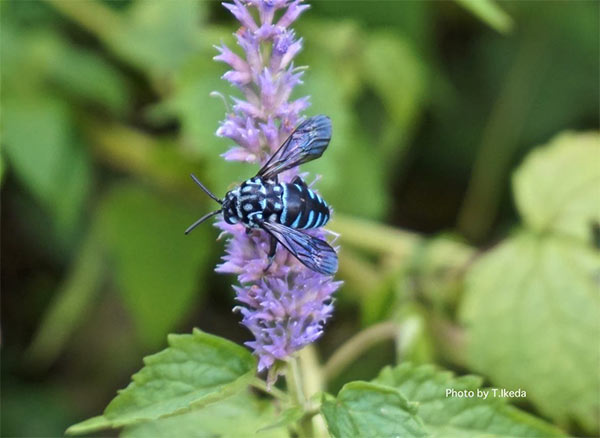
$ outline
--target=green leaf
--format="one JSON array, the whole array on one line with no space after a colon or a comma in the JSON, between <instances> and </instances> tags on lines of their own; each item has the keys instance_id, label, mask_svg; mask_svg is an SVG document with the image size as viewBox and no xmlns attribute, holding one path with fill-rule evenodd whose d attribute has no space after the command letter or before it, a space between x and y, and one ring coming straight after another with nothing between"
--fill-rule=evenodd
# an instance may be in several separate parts
<instances>
[{"instance_id":1,"label":"green leaf","mask_svg":"<svg viewBox=\"0 0 600 438\"><path fill-rule=\"evenodd\" d=\"M409 2L403 1L386 3L384 7L374 7L374 3L366 1L345 2L343 9L335 2L313 2L310 7L315 9L311 16L325 16L333 21L327 24L334 23L338 25L350 24L358 27L359 22L362 28L369 29L381 28L393 29L404 37L408 37L412 41L418 45L418 50L425 58L430 56L428 48L430 40L434 34L430 28L433 23L431 11L436 9L436 4L428 2ZM309 34L301 27L298 34L306 36L308 48L312 46ZM298 27L303 26L309 19L299 20ZM335 41L324 41L323 44L335 44Z\"/></svg>"},{"instance_id":2,"label":"green leaf","mask_svg":"<svg viewBox=\"0 0 600 438\"><path fill-rule=\"evenodd\" d=\"M7 158L16 175L46 210L52 214L58 231L65 237L73 232L81 213L90 187L91 171L87 152L74 134L74 126L71 111L65 103L57 98L45 97L29 98L13 98L3 101L3 141Z\"/></svg>"},{"instance_id":3,"label":"green leaf","mask_svg":"<svg viewBox=\"0 0 600 438\"><path fill-rule=\"evenodd\" d=\"M298 34L303 36L306 40L306 47L311 50L302 51L299 56L299 65L308 65L307 75L310 75L314 67L329 72L335 71L337 81L335 90L323 89L329 93L333 93L350 101L356 99L362 91L363 84L361 76L362 56L348 56L348 53L354 53L357 47L361 45L364 37L358 24L354 21L322 21L298 20L297 25ZM311 81L305 81L306 86L311 87ZM300 87L299 92L305 93L304 87ZM321 95L313 96L319 100ZM318 7L323 7L324 3Z\"/></svg>"},{"instance_id":4,"label":"green leaf","mask_svg":"<svg viewBox=\"0 0 600 438\"><path fill-rule=\"evenodd\" d=\"M382 101L389 119L388 123L381 123L383 128L382 137L382 147L386 155L393 161L389 164L398 164L393 159L407 146L406 141L411 129L414 125L424 98L426 82L426 70L408 42L394 34L390 33L379 32L368 36L366 40L363 69L366 83L372 87Z\"/></svg>"},{"instance_id":5,"label":"green leaf","mask_svg":"<svg viewBox=\"0 0 600 438\"><path fill-rule=\"evenodd\" d=\"M373 382L397 388L409 401L418 403L418 415L423 420L426 429L433 437L474 438L479 437L486 438L511 436L520 437L543 437L562 436L561 432L543 421L523 412L507 403L507 399L501 398L499 392L494 393L491 388L481 388L482 379L474 376L455 377L449 372L443 372L430 365L415 366L407 362L394 368L386 367ZM447 390L462 391L474 391L475 397L461 397L447 394ZM488 391L485 399L481 391Z\"/></svg>"},{"instance_id":6,"label":"green leaf","mask_svg":"<svg viewBox=\"0 0 600 438\"><path fill-rule=\"evenodd\" d=\"M59 0L47 0L56 9L93 34L102 41L118 56L127 63L136 67L153 80L158 91L162 93L168 92L170 76L193 56L197 54L202 45L201 26L205 20L206 3L190 0L178 0L176 8L172 3L149 1L132 2L120 12L98 0L86 3L70 2L63 2Z\"/></svg>"},{"instance_id":7,"label":"green leaf","mask_svg":"<svg viewBox=\"0 0 600 438\"><path fill-rule=\"evenodd\" d=\"M201 164L198 160L193 160L189 155L181 153L180 146L175 140L169 137L158 137L129 127L118 123L103 123L99 121L86 123L86 128L95 143L95 152L100 161L104 162L114 169L130 173L142 181L151 181L153 185L167 191L190 193L195 188L190 184L190 173L199 171Z\"/></svg>"},{"instance_id":8,"label":"green leaf","mask_svg":"<svg viewBox=\"0 0 600 438\"><path fill-rule=\"evenodd\" d=\"M324 398L321 410L326 420L330 432L335 438L348 437L391 437L395 436L408 437L421 437L427 435L422 423L416 414L418 405L411 403L396 389L372 383L356 381L346 384L340 391L337 397L328 396Z\"/></svg>"},{"instance_id":9,"label":"green leaf","mask_svg":"<svg viewBox=\"0 0 600 438\"><path fill-rule=\"evenodd\" d=\"M75 45L68 41L59 33L51 29L38 29L24 34L9 24L7 31L7 41L3 41L2 46L10 61L10 68L2 79L4 86L10 87L9 93L13 95L26 96L36 93L51 93L63 90L82 100L96 103L115 112L122 111L130 100L128 90L119 70L95 52ZM23 71L27 72L23 78Z\"/></svg>"},{"instance_id":10,"label":"green leaf","mask_svg":"<svg viewBox=\"0 0 600 438\"><path fill-rule=\"evenodd\" d=\"M466 277L466 289L459 316L466 327L467 341L467 361L474 369L490 377L494 384L504 388L526 390L528 400L544 414L557 420L559 424L566 425L570 419L575 419L587 431L598 431L598 421L600 384L598 339L600 339L600 297L597 292L600 272L600 255L580 242L567 236L539 235L528 232L520 232L478 260Z\"/></svg>"},{"instance_id":11,"label":"green leaf","mask_svg":"<svg viewBox=\"0 0 600 438\"><path fill-rule=\"evenodd\" d=\"M254 357L244 348L222 338L204 333L195 329L192 335L168 335L169 348L143 359L145 366L132 377L132 382L116 396L106 408L102 417L96 417L71 427L66 433L81 433L108 427L119 427L147 420L155 420L165 416L183 413L190 409L204 406L227 397L245 388L255 372L256 363Z\"/></svg>"},{"instance_id":12,"label":"green leaf","mask_svg":"<svg viewBox=\"0 0 600 438\"><path fill-rule=\"evenodd\" d=\"M154 78L161 79L166 75L170 75L183 65L189 57L195 55L200 47L200 34L198 25L203 19L205 3L196 1L184 0L178 2L176 7L170 2L134 2L123 16L123 20L114 32L104 35L111 48L127 61L137 66Z\"/></svg>"},{"instance_id":13,"label":"green leaf","mask_svg":"<svg viewBox=\"0 0 600 438\"><path fill-rule=\"evenodd\" d=\"M272 403L258 400L246 392L228 398L222 401L186 413L136 425L125 428L121 436L123 438L170 437L207 437L234 438L256 436L263 438L289 437L287 431L282 427L265 430L263 425L274 421L275 415Z\"/></svg>"},{"instance_id":14,"label":"green leaf","mask_svg":"<svg viewBox=\"0 0 600 438\"><path fill-rule=\"evenodd\" d=\"M45 385L38 382L26 382L8 372L2 379L2 415L1 436L6 437L59 437L63 435L64 427L73 417L73 406L69 401L69 396L60 385ZM3 352L3 367L13 369L16 364L9 354ZM32 420L32 412L35 412L35 421Z\"/></svg>"},{"instance_id":15,"label":"green leaf","mask_svg":"<svg viewBox=\"0 0 600 438\"><path fill-rule=\"evenodd\" d=\"M2 17L2 36L1 47L3 59L3 73L1 79L2 86L5 91L4 100L8 96L21 95L30 96L41 89L49 67L52 63L51 57L54 53L56 37L52 31L31 28L26 32L12 21L8 19L5 5Z\"/></svg>"},{"instance_id":16,"label":"green leaf","mask_svg":"<svg viewBox=\"0 0 600 438\"><path fill-rule=\"evenodd\" d=\"M6 172L6 166L4 157L1 153L0 156L0 187L2 186Z\"/></svg>"},{"instance_id":17,"label":"green leaf","mask_svg":"<svg viewBox=\"0 0 600 438\"><path fill-rule=\"evenodd\" d=\"M104 416L116 425L127 424L140 419L155 419L181 411L193 406L202 406L223 398L244 388L255 373L256 364L253 356L245 348L219 337L211 335L195 329L192 335L168 335L169 348L144 359L145 367L132 377L132 383L120 393L106 408Z\"/></svg>"},{"instance_id":18,"label":"green leaf","mask_svg":"<svg viewBox=\"0 0 600 438\"><path fill-rule=\"evenodd\" d=\"M232 183L239 182L257 173L258 167L246 163L230 162L224 160L220 155L234 144L231 140L218 138L215 134L226 109L223 100L209 96L215 90L222 90L226 93L231 91L229 86L219 78L226 70L224 66L213 61L208 53L187 63L185 67L179 70L174 80L173 91L169 99L152 108L151 116L176 116L182 125L180 142L204 158L207 162L203 178L218 193L225 193ZM202 123L197 122L202 119Z\"/></svg>"},{"instance_id":19,"label":"green leaf","mask_svg":"<svg viewBox=\"0 0 600 438\"><path fill-rule=\"evenodd\" d=\"M355 117L349 110L349 104L337 86L337 78L333 70L316 66L307 72L304 90L311 98L313 108L318 108L319 113L327 114L332 118L333 131L332 142L323 157L302 167L302 170L325 176L316 185L330 204L334 205L337 212L353 213L368 217L377 217L383 214L386 204L385 173L380 171L384 161L382 156L374 153L374 146L359 128L359 124ZM348 175L360 175L360 178L349 178ZM351 197L347 193L353 193Z\"/></svg>"},{"instance_id":20,"label":"green leaf","mask_svg":"<svg viewBox=\"0 0 600 438\"><path fill-rule=\"evenodd\" d=\"M37 198L46 205L52 204L57 188L57 177L61 169L61 156L65 154L69 143L68 132L69 116L68 111L64 104L56 100L31 101L19 100L5 102L3 137L6 153L16 174Z\"/></svg>"},{"instance_id":21,"label":"green leaf","mask_svg":"<svg viewBox=\"0 0 600 438\"><path fill-rule=\"evenodd\" d=\"M209 52L201 56L197 56L177 72L173 82L173 90L168 99L160 103L154 110L178 117L181 120L183 143L197 150L214 149L214 151L202 151L217 155L225 151L224 147L231 141L218 139L215 134L220 122L224 117L226 109L223 100L209 96L214 90L232 91L226 82L219 78L226 70L225 66L212 60ZM220 142L221 151L209 146ZM197 122L202 119L202 123Z\"/></svg>"},{"instance_id":22,"label":"green leaf","mask_svg":"<svg viewBox=\"0 0 600 438\"><path fill-rule=\"evenodd\" d=\"M303 417L304 413L302 408L298 406L292 406L294 407L287 408L276 417L273 418L272 422L260 428L259 432L270 430L290 425L295 423Z\"/></svg>"},{"instance_id":23,"label":"green leaf","mask_svg":"<svg viewBox=\"0 0 600 438\"><path fill-rule=\"evenodd\" d=\"M70 435L77 435L88 434L100 430L106 429L112 427L111 422L102 415L93 417L71 426L66 430L65 434Z\"/></svg>"},{"instance_id":24,"label":"green leaf","mask_svg":"<svg viewBox=\"0 0 600 438\"><path fill-rule=\"evenodd\" d=\"M56 84L76 97L86 101L97 103L116 113L122 113L130 101L128 88L118 70L102 58L92 51L72 48L57 39L52 57L51 68L48 74L50 79Z\"/></svg>"},{"instance_id":25,"label":"green leaf","mask_svg":"<svg viewBox=\"0 0 600 438\"><path fill-rule=\"evenodd\" d=\"M456 0L457 3L494 29L501 33L509 33L512 29L514 24L512 18L491 0Z\"/></svg>"},{"instance_id":26,"label":"green leaf","mask_svg":"<svg viewBox=\"0 0 600 438\"><path fill-rule=\"evenodd\" d=\"M434 362L436 355L436 349L430 321L430 312L422 305L415 303L407 303L405 297L403 303L398 303L403 298L396 298L398 302L392 303L389 307L397 309L394 319L398 321L398 337L396 341L396 356L398 361L412 361L418 363L425 363ZM408 281L407 278L402 281Z\"/></svg>"},{"instance_id":27,"label":"green leaf","mask_svg":"<svg viewBox=\"0 0 600 438\"><path fill-rule=\"evenodd\" d=\"M537 231L557 231L589 241L592 222L600 223L600 166L598 162L600 155L600 135L596 133L564 133L553 139L548 146L539 149L530 154L515 174L513 181L516 202L523 219L528 226Z\"/></svg>"},{"instance_id":28,"label":"green leaf","mask_svg":"<svg viewBox=\"0 0 600 438\"><path fill-rule=\"evenodd\" d=\"M114 258L116 280L125 303L132 315L142 341L149 347L156 347L163 341L164 337L189 310L198 292L205 292L202 288L198 291L198 286L203 284L199 278L206 269L211 246L206 244L211 238L210 226L198 228L192 236L184 236L183 232L202 212L194 211L172 197L167 199L135 186L117 186L109 193L103 203L100 211L104 241L109 253Z\"/></svg>"},{"instance_id":29,"label":"green leaf","mask_svg":"<svg viewBox=\"0 0 600 438\"><path fill-rule=\"evenodd\" d=\"M76 256L69 273L64 282L60 287L45 313L27 354L29 365L36 369L42 369L54 361L59 355L75 329L87 316L97 292L102 283L104 263L101 243L99 237L97 228L92 227Z\"/></svg>"}]
</instances>

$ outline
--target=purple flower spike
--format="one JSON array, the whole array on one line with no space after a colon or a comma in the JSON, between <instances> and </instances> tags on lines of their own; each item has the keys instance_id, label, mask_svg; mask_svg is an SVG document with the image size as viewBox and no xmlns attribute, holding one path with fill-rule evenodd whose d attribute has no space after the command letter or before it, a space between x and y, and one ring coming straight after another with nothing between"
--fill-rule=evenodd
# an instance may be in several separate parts
<instances>
[{"instance_id":1,"label":"purple flower spike","mask_svg":"<svg viewBox=\"0 0 600 438\"><path fill-rule=\"evenodd\" d=\"M233 0L235 4L222 3L224 7L228 9L236 18L241 24L247 28L252 31L257 31L257 26L254 20L245 6L238 0Z\"/></svg>"},{"instance_id":2,"label":"purple flower spike","mask_svg":"<svg viewBox=\"0 0 600 438\"><path fill-rule=\"evenodd\" d=\"M299 16L302 12L311 6L305 5L301 5L301 0L293 1L289 6L287 10L278 22L277 25L281 27L287 27L293 23Z\"/></svg>"},{"instance_id":3,"label":"purple flower spike","mask_svg":"<svg viewBox=\"0 0 600 438\"><path fill-rule=\"evenodd\" d=\"M303 69L293 67L293 60L302 47L302 42L289 27L308 6L301 4L301 0L234 0L233 4L223 3L243 26L235 35L244 54L240 57L224 45L216 47L219 53L214 59L232 67L222 77L242 92L244 99L233 98L232 109L215 134L230 139L237 144L222 155L227 160L264 164L302 119L301 113L309 106L309 97L302 97L289 102L294 87L302 82ZM283 360L320 337L333 309L332 295L341 283L307 268L280 245L272 264L268 269L269 238L263 230L253 230L249 235L242 224L231 225L220 219L216 225L228 239L223 263L217 266L216 272L237 274L240 285L234 287L239 305L234 309L242 314L242 323L254 335L254 340L246 343L259 358L258 371L270 369L278 360ZM297 167L278 175L281 181L290 182L298 173ZM325 238L324 230L312 230L308 232L321 239ZM252 14L250 8L255 8L258 13ZM281 16L274 25L275 16ZM258 17L258 24L252 17Z\"/></svg>"},{"instance_id":4,"label":"purple flower spike","mask_svg":"<svg viewBox=\"0 0 600 438\"><path fill-rule=\"evenodd\" d=\"M324 325L331 315L333 308L331 296L341 283L329 281L325 277L313 275L307 270L291 271L288 275L266 277L249 286L235 288L238 300L243 306L237 308L243 316L242 323L255 335L255 341L245 343L256 351L259 357L259 371L270 368L277 359L284 359L305 346L317 340L322 334Z\"/></svg>"}]
</instances>

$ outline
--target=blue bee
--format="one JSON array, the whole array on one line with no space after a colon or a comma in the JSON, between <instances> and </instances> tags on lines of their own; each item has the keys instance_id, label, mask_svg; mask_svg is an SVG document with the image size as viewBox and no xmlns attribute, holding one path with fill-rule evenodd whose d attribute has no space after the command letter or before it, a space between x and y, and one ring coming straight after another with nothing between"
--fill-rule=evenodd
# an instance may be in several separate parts
<instances>
[{"instance_id":1,"label":"blue bee","mask_svg":"<svg viewBox=\"0 0 600 438\"><path fill-rule=\"evenodd\" d=\"M330 142L332 129L330 119L323 114L307 119L298 126L253 178L249 179L226 194L222 200L213 194L192 174L193 179L212 199L221 204L221 208L202 217L190 226L184 233L187 234L204 221L222 212L225 221L230 224L243 223L247 232L259 228L267 232L271 238L269 253L269 267L275 255L277 244L281 244L303 264L314 271L327 275L335 274L338 264L336 252L328 243L300 231L324 226L330 220L330 210L326 201L308 187L300 177L296 177L291 183L278 183L279 173L320 157Z\"/></svg>"}]
</instances>

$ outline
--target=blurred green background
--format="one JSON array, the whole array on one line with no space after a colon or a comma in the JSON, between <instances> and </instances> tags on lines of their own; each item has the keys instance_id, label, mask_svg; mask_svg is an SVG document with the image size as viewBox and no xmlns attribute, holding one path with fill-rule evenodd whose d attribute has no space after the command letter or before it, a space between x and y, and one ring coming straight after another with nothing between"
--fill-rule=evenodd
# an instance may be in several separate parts
<instances>
[{"instance_id":1,"label":"blurred green background","mask_svg":"<svg viewBox=\"0 0 600 438\"><path fill-rule=\"evenodd\" d=\"M231 143L213 135L226 111L222 100L208 96L212 90L228 95L237 92L220 78L227 68L211 60L220 40L232 46L236 24L217 1L73 1L3 1L1 5L2 143L0 166L2 205L2 436L61 436L68 425L98 413L141 365L141 357L165 347L167 332L189 332L193 326L241 342L250 339L233 308L232 279L212 272L224 249L215 229L206 225L185 238L182 230L214 206L188 177L194 171L217 195L257 172L254 166L224 162L220 156ZM332 392L350 378L372 378L382 366L400 357L420 362L436 362L460 372L478 371L500 386L503 378L461 350L461 327L457 309L461 307L464 271L475 253L500 241L520 224L511 186L511 174L530 151L565 130L586 131L599 129L599 3L588 1L529 1L473 4L447 1L316 1L294 26L305 46L296 63L310 66L295 96L312 95L309 115L325 113L333 119L334 136L326 156L304 168L323 178L316 184L337 213L331 227L343 234L339 276L346 284L337 294L337 310L318 348L324 360L335 347L362 328L392 318L413 329L401 353L387 342L329 383ZM576 434L593 434L598 425L588 404L573 416L534 400L522 406ZM556 184L561 175L545 175Z\"/></svg>"}]
</instances>

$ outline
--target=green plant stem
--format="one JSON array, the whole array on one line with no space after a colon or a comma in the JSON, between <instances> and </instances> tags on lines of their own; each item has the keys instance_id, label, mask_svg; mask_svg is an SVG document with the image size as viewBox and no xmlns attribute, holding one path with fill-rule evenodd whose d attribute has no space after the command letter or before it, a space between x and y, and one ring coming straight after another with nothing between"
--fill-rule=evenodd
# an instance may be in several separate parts
<instances>
[{"instance_id":1,"label":"green plant stem","mask_svg":"<svg viewBox=\"0 0 600 438\"><path fill-rule=\"evenodd\" d=\"M317 354L316 350L313 344L311 344L300 350L298 354L299 366L302 372L301 378L303 390L307 400L315 394L323 390L323 380L322 371Z\"/></svg>"},{"instance_id":2,"label":"green plant stem","mask_svg":"<svg viewBox=\"0 0 600 438\"><path fill-rule=\"evenodd\" d=\"M433 334L433 338L436 345L436 350L441 357L446 361L460 367L466 367L466 352L465 333L461 328L445 318L432 316L431 327Z\"/></svg>"},{"instance_id":3,"label":"green plant stem","mask_svg":"<svg viewBox=\"0 0 600 438\"><path fill-rule=\"evenodd\" d=\"M354 218L340 214L336 214L334 219L330 223L328 227L334 231L341 234L341 239L342 245L349 244L370 252L378 254L388 254L400 257L405 257L411 253L413 249L422 241L422 237L415 233L404 231L399 229L363 219Z\"/></svg>"},{"instance_id":4,"label":"green plant stem","mask_svg":"<svg viewBox=\"0 0 600 438\"><path fill-rule=\"evenodd\" d=\"M476 241L485 237L494 222L504 188L503 182L512 162L519 138L524 128L538 89L539 82L537 79L547 60L546 42L537 30L529 30L493 108L489 119L483 131L480 149L476 158L463 204L458 216L458 228L462 234Z\"/></svg>"},{"instance_id":5,"label":"green plant stem","mask_svg":"<svg viewBox=\"0 0 600 438\"><path fill-rule=\"evenodd\" d=\"M272 396L280 400L284 401L288 401L289 399L288 395L283 391L274 386L272 386L269 388L263 380L258 378L256 378L251 382L251 386Z\"/></svg>"},{"instance_id":6,"label":"green plant stem","mask_svg":"<svg viewBox=\"0 0 600 438\"><path fill-rule=\"evenodd\" d=\"M199 195L198 190L190 183L189 174L200 170L199 162L180 153L173 140L160 140L124 125L113 123L103 123L90 119L85 122L86 131L93 146L93 152L99 159L113 168L133 174L144 178L148 178L160 187L180 191L184 191L191 196ZM205 199L202 195L198 199Z\"/></svg>"},{"instance_id":7,"label":"green plant stem","mask_svg":"<svg viewBox=\"0 0 600 438\"><path fill-rule=\"evenodd\" d=\"M323 368L323 373L327 382L329 381L374 345L382 341L390 339L397 339L400 326L397 323L388 321L375 325L360 332L351 338L334 352Z\"/></svg>"},{"instance_id":8,"label":"green plant stem","mask_svg":"<svg viewBox=\"0 0 600 438\"><path fill-rule=\"evenodd\" d=\"M512 18L497 5L493 1L471 0L454 0L460 5L499 32L505 34L509 33L514 28L514 22Z\"/></svg>"},{"instance_id":9,"label":"green plant stem","mask_svg":"<svg viewBox=\"0 0 600 438\"><path fill-rule=\"evenodd\" d=\"M78 256L70 269L69 275L61 286L51 304L46 312L30 346L25 355L27 364L38 371L44 369L52 363L60 354L70 337L89 312L102 284L104 269L104 256L100 239L99 240L97 223L93 223L79 250Z\"/></svg>"},{"instance_id":10,"label":"green plant stem","mask_svg":"<svg viewBox=\"0 0 600 438\"><path fill-rule=\"evenodd\" d=\"M304 413L307 409L307 405L298 358L294 356L287 361L286 380L288 391L292 400L295 405L300 407ZM298 422L298 434L300 438L310 438L314 437L311 418L304 415Z\"/></svg>"},{"instance_id":11,"label":"green plant stem","mask_svg":"<svg viewBox=\"0 0 600 438\"><path fill-rule=\"evenodd\" d=\"M327 227L341 235L340 240L343 246L348 245L374 254L387 255L395 261L403 261L408 257L412 255L426 242L427 238L419 234L377 222L337 213ZM453 251L470 252L473 250L463 243L449 239L445 239L436 244L436 251L452 253Z\"/></svg>"},{"instance_id":12,"label":"green plant stem","mask_svg":"<svg viewBox=\"0 0 600 438\"><path fill-rule=\"evenodd\" d=\"M321 394L324 388L324 383L323 372L317 352L313 344L311 344L299 351L299 362L302 373L302 380L304 391L308 404L305 414L305 421L312 421L312 428L315 438L327 438L330 436L323 418L320 414L320 396L318 401L316 396Z\"/></svg>"},{"instance_id":13,"label":"green plant stem","mask_svg":"<svg viewBox=\"0 0 600 438\"><path fill-rule=\"evenodd\" d=\"M381 276L373 263L360 256L356 251L351 248L345 247L339 256L339 273L351 287L346 287L346 292L358 299L362 299L380 284Z\"/></svg>"}]
</instances>

